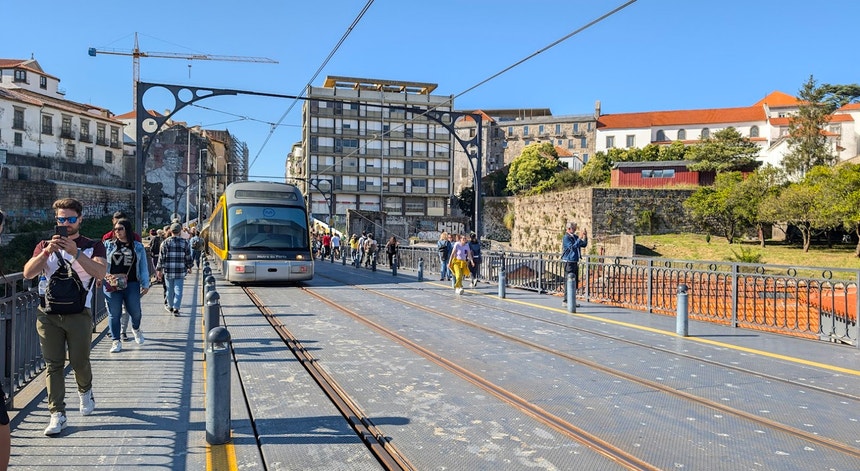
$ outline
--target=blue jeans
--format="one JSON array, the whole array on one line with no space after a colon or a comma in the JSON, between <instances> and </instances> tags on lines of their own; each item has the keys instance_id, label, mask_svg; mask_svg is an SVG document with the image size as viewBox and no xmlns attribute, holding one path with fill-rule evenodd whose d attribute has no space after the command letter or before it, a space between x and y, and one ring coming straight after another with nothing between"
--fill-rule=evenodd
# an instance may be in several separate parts
<instances>
[{"instance_id":1,"label":"blue jeans","mask_svg":"<svg viewBox=\"0 0 860 471\"><path fill-rule=\"evenodd\" d=\"M445 280L452 277L452 274L450 270L447 265L448 259L445 257L440 256L441 271L440 280Z\"/></svg>"},{"instance_id":2,"label":"blue jeans","mask_svg":"<svg viewBox=\"0 0 860 471\"><path fill-rule=\"evenodd\" d=\"M167 306L172 309L179 309L180 307L183 293L184 283L184 278L164 278L165 285Z\"/></svg>"},{"instance_id":3,"label":"blue jeans","mask_svg":"<svg viewBox=\"0 0 860 471\"><path fill-rule=\"evenodd\" d=\"M104 292L109 315L109 330L112 340L120 340L122 307L124 303L132 323L132 327L136 330L140 328L141 316L141 306L140 281L129 281L126 289L112 292Z\"/></svg>"},{"instance_id":4,"label":"blue jeans","mask_svg":"<svg viewBox=\"0 0 860 471\"><path fill-rule=\"evenodd\" d=\"M192 249L191 252L192 262L199 268L200 264L201 254L202 250L198 250Z\"/></svg>"}]
</instances>

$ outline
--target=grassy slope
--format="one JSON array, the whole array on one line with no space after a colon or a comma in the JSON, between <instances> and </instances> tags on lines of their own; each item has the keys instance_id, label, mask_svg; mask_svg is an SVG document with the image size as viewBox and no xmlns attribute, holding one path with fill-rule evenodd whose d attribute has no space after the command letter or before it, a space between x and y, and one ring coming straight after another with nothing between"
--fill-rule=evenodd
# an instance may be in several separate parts
<instances>
[{"instance_id":1,"label":"grassy slope","mask_svg":"<svg viewBox=\"0 0 860 471\"><path fill-rule=\"evenodd\" d=\"M732 260L736 258L732 251L740 254L742 248L763 254L760 263L769 264L860 269L860 259L853 256L855 247L852 245L836 244L830 249L823 245L813 245L808 252L804 253L801 247L769 242L762 249L757 242L746 242L729 245L724 238L712 237L710 243L706 242L704 235L692 234L672 234L670 235L636 236L637 255L680 260L706 260L721 261Z\"/></svg>"}]
</instances>

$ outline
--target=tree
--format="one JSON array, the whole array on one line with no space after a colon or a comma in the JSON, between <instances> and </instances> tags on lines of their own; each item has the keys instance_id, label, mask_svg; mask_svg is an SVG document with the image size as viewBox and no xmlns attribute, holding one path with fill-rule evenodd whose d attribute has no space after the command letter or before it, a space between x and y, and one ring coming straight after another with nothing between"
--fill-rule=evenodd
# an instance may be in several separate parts
<instances>
[{"instance_id":1,"label":"tree","mask_svg":"<svg viewBox=\"0 0 860 471\"><path fill-rule=\"evenodd\" d=\"M690 196L684 204L691 212L695 220L710 231L722 234L730 245L741 230L752 225L746 215L749 211L739 188L743 180L741 172L725 172L717 175L713 186L703 187L699 189Z\"/></svg>"},{"instance_id":2,"label":"tree","mask_svg":"<svg viewBox=\"0 0 860 471\"><path fill-rule=\"evenodd\" d=\"M579 173L583 184L593 186L607 184L610 182L611 174L611 168L613 163L609 156L603 152L596 152L589 160Z\"/></svg>"},{"instance_id":3,"label":"tree","mask_svg":"<svg viewBox=\"0 0 860 471\"><path fill-rule=\"evenodd\" d=\"M525 147L520 155L511 164L507 182L507 189L513 193L517 194L533 187L543 181L548 180L561 168L556 150L551 142L531 144Z\"/></svg>"},{"instance_id":4,"label":"tree","mask_svg":"<svg viewBox=\"0 0 860 471\"><path fill-rule=\"evenodd\" d=\"M831 210L833 199L832 189L835 185L832 169L826 166L818 166L812 168L800 182L792 183L777 195L768 196L762 204L761 213L766 220L775 221L784 221L794 226L801 232L804 252L808 252L810 246L813 231L833 229L840 223L837 213Z\"/></svg>"},{"instance_id":5,"label":"tree","mask_svg":"<svg viewBox=\"0 0 860 471\"><path fill-rule=\"evenodd\" d=\"M743 218L751 223L756 229L761 248L765 246L764 231L764 223L773 222L766 219L761 210L762 202L768 197L778 195L781 188L785 181L785 175L782 169L770 165L758 169L741 182L738 189L742 203L740 210Z\"/></svg>"},{"instance_id":6,"label":"tree","mask_svg":"<svg viewBox=\"0 0 860 471\"><path fill-rule=\"evenodd\" d=\"M741 134L733 126L714 132L713 137L705 138L701 143L691 146L686 153L687 157L696 162L688 168L695 171L709 171L722 172L749 169L755 165L759 152L759 147Z\"/></svg>"},{"instance_id":7,"label":"tree","mask_svg":"<svg viewBox=\"0 0 860 471\"><path fill-rule=\"evenodd\" d=\"M823 196L828 203L825 210L832 212L836 220L840 222L844 230L858 234L858 243L855 249L855 256L860 257L860 165L850 164L843 164L832 170L832 183L822 189L827 193Z\"/></svg>"},{"instance_id":8,"label":"tree","mask_svg":"<svg viewBox=\"0 0 860 471\"><path fill-rule=\"evenodd\" d=\"M782 163L787 172L803 175L816 165L824 165L831 166L836 163L838 157L831 152L826 137L823 132L833 112L842 106L856 100L860 95L860 85L838 85L824 84L818 87L814 78L810 76L808 80L800 89L798 99L801 102L797 113L789 122L789 136L787 140L789 151L783 159Z\"/></svg>"}]
</instances>

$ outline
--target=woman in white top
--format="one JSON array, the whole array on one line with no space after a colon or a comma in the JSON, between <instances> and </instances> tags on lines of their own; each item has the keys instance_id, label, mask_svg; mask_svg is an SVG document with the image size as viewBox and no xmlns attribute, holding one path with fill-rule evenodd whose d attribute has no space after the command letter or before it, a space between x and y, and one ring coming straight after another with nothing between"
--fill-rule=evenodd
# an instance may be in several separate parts
<instances>
[{"instance_id":1,"label":"woman in white top","mask_svg":"<svg viewBox=\"0 0 860 471\"><path fill-rule=\"evenodd\" d=\"M470 271L469 267L474 265L471 249L469 248L468 239L465 234L460 234L457 241L453 245L448 263L448 267L454 275L455 279L455 284L454 286L456 294L462 294L463 290L462 282L465 277L470 275Z\"/></svg>"}]
</instances>

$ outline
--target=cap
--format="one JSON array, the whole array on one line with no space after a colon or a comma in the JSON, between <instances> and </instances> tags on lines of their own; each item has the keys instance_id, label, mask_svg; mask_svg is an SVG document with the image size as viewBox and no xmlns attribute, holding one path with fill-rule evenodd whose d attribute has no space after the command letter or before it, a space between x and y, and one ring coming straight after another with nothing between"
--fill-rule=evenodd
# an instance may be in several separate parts
<instances>
[{"instance_id":1,"label":"cap","mask_svg":"<svg viewBox=\"0 0 860 471\"><path fill-rule=\"evenodd\" d=\"M116 211L113 215L112 217L115 219L123 219L127 218L127 215L122 211Z\"/></svg>"},{"instance_id":2,"label":"cap","mask_svg":"<svg viewBox=\"0 0 860 471\"><path fill-rule=\"evenodd\" d=\"M177 234L181 232L182 231L182 227L181 224L177 223L173 223L170 227L170 231L175 234Z\"/></svg>"}]
</instances>

